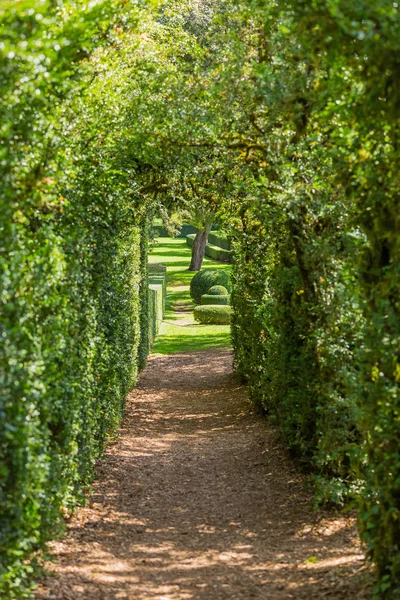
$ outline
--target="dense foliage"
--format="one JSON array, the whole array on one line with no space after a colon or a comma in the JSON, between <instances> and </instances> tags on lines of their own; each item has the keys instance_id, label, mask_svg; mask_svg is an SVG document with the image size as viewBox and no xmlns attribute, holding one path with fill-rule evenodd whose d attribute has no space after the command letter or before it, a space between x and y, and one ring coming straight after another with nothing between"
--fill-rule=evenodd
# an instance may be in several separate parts
<instances>
[{"instance_id":1,"label":"dense foliage","mask_svg":"<svg viewBox=\"0 0 400 600\"><path fill-rule=\"evenodd\" d=\"M194 311L194 319L201 324L208 324L225 325L231 323L231 316L232 310L230 306L224 305L204 305L200 306L195 306Z\"/></svg>"},{"instance_id":2,"label":"dense foliage","mask_svg":"<svg viewBox=\"0 0 400 600\"><path fill-rule=\"evenodd\" d=\"M1 148L2 190L2 373L0 498L3 568L0 591L11 596L23 587L38 550L59 525L61 512L71 510L90 479L93 462L120 419L125 393L134 380L138 363L143 367L148 351L147 239L155 200L162 211L185 210L223 220L235 261L232 278L232 334L237 369L248 382L252 401L274 419L289 449L314 476L318 500L343 504L349 496L358 499L360 530L377 571L376 598L400 598L400 434L399 179L398 174L399 106L398 89L400 28L397 4L384 0L316 0L308 4L301 0L167 1L140 10L124 0L7 2L0 12L0 104L5 145ZM231 288L228 276L203 270L192 279L192 296L198 304L213 284ZM200 319L210 312L227 315L230 307L195 307Z\"/></svg>"},{"instance_id":3,"label":"dense foliage","mask_svg":"<svg viewBox=\"0 0 400 600\"><path fill-rule=\"evenodd\" d=\"M146 274L147 246L145 219L146 205L136 205L132 189L132 166L121 164L121 152L127 151L114 128L112 137L106 133L119 107L105 90L101 74L107 64L107 53L115 46L117 31L123 32L132 16L116 2L84 3L23 2L1 9L0 68L0 107L4 145L1 150L1 320L0 475L0 596L5 599L23 595L45 542L58 533L64 519L80 499L92 477L92 465L119 424L126 394L135 381L140 327L139 300Z\"/></svg>"},{"instance_id":4,"label":"dense foliage","mask_svg":"<svg viewBox=\"0 0 400 600\"><path fill-rule=\"evenodd\" d=\"M400 439L399 373L399 266L397 149L399 136L398 93L394 82L398 73L399 17L397 3L322 1L308 4L295 0L291 2L255 2L247 23L256 53L242 68L244 78L248 72L247 128L238 130L244 149L248 185L236 202L236 214L230 214L235 256L233 303L235 313L233 330L237 368L247 377L254 401L275 418L289 447L317 474L319 498L341 502L349 492L358 496L361 532L378 572L377 597L399 598L400 592L399 504L400 466L398 450Z\"/></svg>"}]
</instances>

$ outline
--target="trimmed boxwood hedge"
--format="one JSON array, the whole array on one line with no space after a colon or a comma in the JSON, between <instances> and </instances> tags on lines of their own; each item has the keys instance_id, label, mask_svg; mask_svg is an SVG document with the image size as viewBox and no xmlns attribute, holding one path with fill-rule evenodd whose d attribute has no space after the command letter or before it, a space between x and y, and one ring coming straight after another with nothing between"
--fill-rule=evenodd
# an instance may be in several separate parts
<instances>
[{"instance_id":1,"label":"trimmed boxwood hedge","mask_svg":"<svg viewBox=\"0 0 400 600\"><path fill-rule=\"evenodd\" d=\"M205 254L208 257L220 262L227 263L227 264L232 262L232 252L230 251L208 243L206 247Z\"/></svg>"},{"instance_id":2,"label":"trimmed boxwood hedge","mask_svg":"<svg viewBox=\"0 0 400 600\"><path fill-rule=\"evenodd\" d=\"M150 283L148 287L149 299L149 328L148 332L149 338L149 348L151 348L155 338L158 333L161 322L163 318L164 309L163 294L163 283Z\"/></svg>"},{"instance_id":3,"label":"trimmed boxwood hedge","mask_svg":"<svg viewBox=\"0 0 400 600\"><path fill-rule=\"evenodd\" d=\"M163 312L165 312L166 304L167 285L166 276L161 274L156 275L154 274L149 274L148 281L149 284L161 284L163 288L162 298L163 306Z\"/></svg>"},{"instance_id":4,"label":"trimmed boxwood hedge","mask_svg":"<svg viewBox=\"0 0 400 600\"><path fill-rule=\"evenodd\" d=\"M231 250L228 250L210 243L207 243L205 251L205 256L206 256L214 260L228 264L232 262L232 254ZM186 242L190 249L193 245L196 234L190 234L186 236Z\"/></svg>"},{"instance_id":5,"label":"trimmed boxwood hedge","mask_svg":"<svg viewBox=\"0 0 400 600\"><path fill-rule=\"evenodd\" d=\"M230 296L229 294L221 295L204 294L201 298L201 305L230 305Z\"/></svg>"},{"instance_id":6,"label":"trimmed boxwood hedge","mask_svg":"<svg viewBox=\"0 0 400 600\"><path fill-rule=\"evenodd\" d=\"M44 2L40 21L36 17L30 3L1 3L1 50L0 109L4 136L9 142L2 149L1 171L2 193L0 219L2 246L0 254L1 285L0 406L0 597L4 600L28 597L31 582L42 560L47 541L62 532L66 517L83 500L92 480L94 463L119 426L127 394L135 383L139 364L143 365L148 350L147 271L147 220L153 201L144 197L137 204L132 193L131 168L122 165L132 138L109 135L105 142L104 127L116 108L94 81L89 70L91 52L101 45L109 46L109 37L103 33L118 19L116 3L93 3L82 12L74 3ZM60 56L54 49L59 41L62 50Z\"/></svg>"},{"instance_id":7,"label":"trimmed boxwood hedge","mask_svg":"<svg viewBox=\"0 0 400 600\"><path fill-rule=\"evenodd\" d=\"M231 246L229 241L227 235L223 233L220 231L213 231L209 233L208 241L209 239L209 244L220 248L229 251L231 250Z\"/></svg>"},{"instance_id":8,"label":"trimmed boxwood hedge","mask_svg":"<svg viewBox=\"0 0 400 600\"><path fill-rule=\"evenodd\" d=\"M196 306L194 309L194 320L202 324L230 324L231 318L232 310L230 306L223 306L208 305L204 306Z\"/></svg>"},{"instance_id":9,"label":"trimmed boxwood hedge","mask_svg":"<svg viewBox=\"0 0 400 600\"><path fill-rule=\"evenodd\" d=\"M159 331L160 325L165 313L167 287L166 272L166 265L157 263L151 263L148 267L148 321L149 325L148 330L148 345L150 350Z\"/></svg>"},{"instance_id":10,"label":"trimmed boxwood hedge","mask_svg":"<svg viewBox=\"0 0 400 600\"><path fill-rule=\"evenodd\" d=\"M0 402L0 526L1 536L0 561L0 598L12 598L23 595L47 541L63 530L63 516L79 503L93 476L93 464L119 425L123 410L125 397L134 384L138 368L138 344L146 334L147 320L142 316L139 303L143 276L141 254L146 244L141 242L141 219L126 221L115 217L126 207L123 181L120 188L114 181L87 202L91 209L99 198L105 198L101 212L97 205L96 219L92 218L92 211L72 199L60 217L50 219L47 213L38 210L34 229L28 221L15 227L15 234L7 236L7 261L2 262L5 271L1 323L3 339L1 365L2 392ZM96 192L96 182L89 172L81 176L83 182Z\"/></svg>"},{"instance_id":11,"label":"trimmed boxwood hedge","mask_svg":"<svg viewBox=\"0 0 400 600\"><path fill-rule=\"evenodd\" d=\"M224 286L229 291L231 291L231 284L229 274L225 271L221 269L213 269L204 269L200 271L192 278L190 286L190 294L192 298L197 304L201 304L201 297L208 292L211 287L218 285Z\"/></svg>"},{"instance_id":12,"label":"trimmed boxwood hedge","mask_svg":"<svg viewBox=\"0 0 400 600\"><path fill-rule=\"evenodd\" d=\"M208 291L208 294L213 295L219 296L223 296L228 295L228 291L224 286L220 285L214 285L216 286L212 286Z\"/></svg>"},{"instance_id":13,"label":"trimmed boxwood hedge","mask_svg":"<svg viewBox=\"0 0 400 600\"><path fill-rule=\"evenodd\" d=\"M149 274L161 274L166 275L167 268L165 264L161 263L149 263L148 266L148 270Z\"/></svg>"},{"instance_id":14,"label":"trimmed boxwood hedge","mask_svg":"<svg viewBox=\"0 0 400 600\"><path fill-rule=\"evenodd\" d=\"M150 218L144 218L140 235L140 270L141 276L139 286L139 302L140 312L139 316L140 322L140 338L138 348L138 370L144 369L149 351L149 337L148 333L149 325L149 308L148 285L148 260L149 240Z\"/></svg>"}]
</instances>

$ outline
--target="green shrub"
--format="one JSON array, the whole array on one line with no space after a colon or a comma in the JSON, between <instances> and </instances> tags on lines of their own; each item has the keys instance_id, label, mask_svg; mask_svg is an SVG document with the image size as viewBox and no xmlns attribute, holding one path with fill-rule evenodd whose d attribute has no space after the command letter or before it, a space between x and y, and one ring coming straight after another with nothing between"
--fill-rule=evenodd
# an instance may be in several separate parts
<instances>
[{"instance_id":1,"label":"green shrub","mask_svg":"<svg viewBox=\"0 0 400 600\"><path fill-rule=\"evenodd\" d=\"M225 263L232 263L232 252L230 251L208 243L206 247L205 254L208 257L214 260Z\"/></svg>"},{"instance_id":2,"label":"green shrub","mask_svg":"<svg viewBox=\"0 0 400 600\"><path fill-rule=\"evenodd\" d=\"M201 305L230 305L230 295L228 294L224 295L220 295L204 294L201 298Z\"/></svg>"},{"instance_id":3,"label":"green shrub","mask_svg":"<svg viewBox=\"0 0 400 600\"><path fill-rule=\"evenodd\" d=\"M191 233L186 236L186 243L188 247L192 248L194 243L194 240L196 236L196 233Z\"/></svg>"},{"instance_id":4,"label":"green shrub","mask_svg":"<svg viewBox=\"0 0 400 600\"><path fill-rule=\"evenodd\" d=\"M207 243L205 251L205 256L217 261L225 263L232 263L232 251L223 247L220 247L211 243ZM186 236L186 244L192 249L196 234L190 234Z\"/></svg>"},{"instance_id":5,"label":"green shrub","mask_svg":"<svg viewBox=\"0 0 400 600\"><path fill-rule=\"evenodd\" d=\"M148 263L148 284L162 284L163 290L162 298L163 310L164 315L166 307L167 285L167 281L166 274L167 268L165 264L159 263Z\"/></svg>"},{"instance_id":6,"label":"green shrub","mask_svg":"<svg viewBox=\"0 0 400 600\"><path fill-rule=\"evenodd\" d=\"M217 285L225 287L228 291L231 291L231 284L229 275L226 271L219 269L204 269L200 271L192 278L190 286L190 294L193 300L198 304L200 304L202 295L206 294L210 288Z\"/></svg>"},{"instance_id":7,"label":"green shrub","mask_svg":"<svg viewBox=\"0 0 400 600\"><path fill-rule=\"evenodd\" d=\"M210 232L208 240L209 240L209 244L220 248L226 250L231 250L230 242L229 241L227 235L220 231L214 231Z\"/></svg>"},{"instance_id":8,"label":"green shrub","mask_svg":"<svg viewBox=\"0 0 400 600\"><path fill-rule=\"evenodd\" d=\"M149 274L148 281L149 284L161 284L163 289L162 299L163 303L163 313L165 313L166 306L167 284L166 276L161 274L156 275L154 274Z\"/></svg>"},{"instance_id":9,"label":"green shrub","mask_svg":"<svg viewBox=\"0 0 400 600\"><path fill-rule=\"evenodd\" d=\"M228 295L228 291L224 286L220 285L214 285L216 286L212 286L208 291L209 296L210 295L223 296Z\"/></svg>"},{"instance_id":10,"label":"green shrub","mask_svg":"<svg viewBox=\"0 0 400 600\"><path fill-rule=\"evenodd\" d=\"M148 271L149 275L154 275L152 274L161 275L166 275L167 268L165 264L159 263L149 263L148 266Z\"/></svg>"},{"instance_id":11,"label":"green shrub","mask_svg":"<svg viewBox=\"0 0 400 600\"><path fill-rule=\"evenodd\" d=\"M163 283L152 283L148 285L149 303L149 348L151 348L158 331L163 318Z\"/></svg>"},{"instance_id":12,"label":"green shrub","mask_svg":"<svg viewBox=\"0 0 400 600\"><path fill-rule=\"evenodd\" d=\"M230 306L221 306L208 305L204 306L196 306L194 310L194 319L198 322L202 324L230 324L231 320L231 316L232 310Z\"/></svg>"}]
</instances>

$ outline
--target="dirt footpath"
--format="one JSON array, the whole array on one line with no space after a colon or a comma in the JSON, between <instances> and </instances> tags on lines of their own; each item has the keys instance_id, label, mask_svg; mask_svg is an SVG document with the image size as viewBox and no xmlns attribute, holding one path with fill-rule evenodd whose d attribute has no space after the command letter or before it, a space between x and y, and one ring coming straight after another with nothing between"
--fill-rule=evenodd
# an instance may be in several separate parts
<instances>
[{"instance_id":1,"label":"dirt footpath","mask_svg":"<svg viewBox=\"0 0 400 600\"><path fill-rule=\"evenodd\" d=\"M217 600L358 599L371 597L364 588L366 570L352 519L313 511L311 498L304 490L303 481L278 444L273 431L264 419L251 412L245 388L239 384L232 373L230 352L221 350L152 357L136 388L130 396L119 442L110 447L98 467L98 478L89 507L82 509L70 524L66 538L52 545L57 562L48 568L52 574L43 582L35 599L79 600L187 600L192 599Z\"/></svg>"}]
</instances>

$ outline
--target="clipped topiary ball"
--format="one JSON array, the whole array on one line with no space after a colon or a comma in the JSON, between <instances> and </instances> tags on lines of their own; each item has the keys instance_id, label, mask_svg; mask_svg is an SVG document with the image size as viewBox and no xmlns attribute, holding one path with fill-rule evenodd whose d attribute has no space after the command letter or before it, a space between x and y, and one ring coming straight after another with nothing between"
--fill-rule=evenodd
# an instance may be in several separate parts
<instances>
[{"instance_id":1,"label":"clipped topiary ball","mask_svg":"<svg viewBox=\"0 0 400 600\"><path fill-rule=\"evenodd\" d=\"M230 324L231 320L232 308L229 306L224 306L207 305L203 306L196 306L194 309L194 319L201 324L215 324L226 325Z\"/></svg>"},{"instance_id":2,"label":"clipped topiary ball","mask_svg":"<svg viewBox=\"0 0 400 600\"><path fill-rule=\"evenodd\" d=\"M229 305L230 303L230 296L229 294L221 295L216 295L206 294L201 296L201 305Z\"/></svg>"},{"instance_id":3,"label":"clipped topiary ball","mask_svg":"<svg viewBox=\"0 0 400 600\"><path fill-rule=\"evenodd\" d=\"M231 285L229 275L227 272L221 269L204 269L195 274L191 281L190 288L190 294L192 298L197 304L201 304L201 296L207 293L209 289L215 286L223 286L229 291L231 291Z\"/></svg>"},{"instance_id":4,"label":"clipped topiary ball","mask_svg":"<svg viewBox=\"0 0 400 600\"><path fill-rule=\"evenodd\" d=\"M223 285L214 285L207 291L208 295L223 296L228 295L229 292L228 291Z\"/></svg>"}]
</instances>

